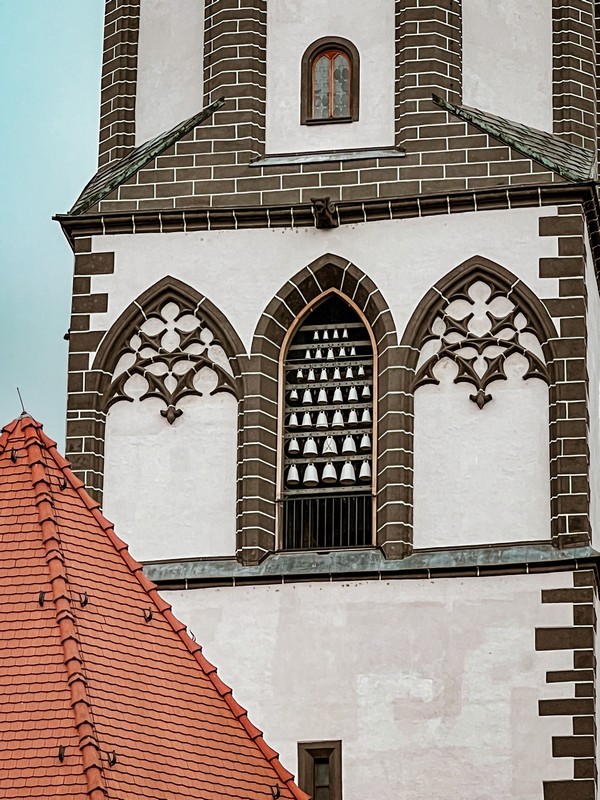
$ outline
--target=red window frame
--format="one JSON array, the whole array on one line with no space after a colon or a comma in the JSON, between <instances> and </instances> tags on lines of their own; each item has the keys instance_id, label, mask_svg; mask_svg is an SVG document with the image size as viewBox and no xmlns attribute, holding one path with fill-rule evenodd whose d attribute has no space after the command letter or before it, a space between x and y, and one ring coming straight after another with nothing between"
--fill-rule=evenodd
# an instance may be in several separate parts
<instances>
[{"instance_id":1,"label":"red window frame","mask_svg":"<svg viewBox=\"0 0 600 800\"><path fill-rule=\"evenodd\" d=\"M353 69L352 60L347 52L338 48L322 51L315 55L312 62L311 103L313 120L349 119L351 116L350 112L352 107L352 75ZM334 64L335 58L339 55L343 56L346 60L349 68L349 74L348 102L349 114L338 117L334 115ZM317 63L324 57L329 58L329 79L328 83L329 93L329 104L328 115L325 117L316 117L315 112L315 74Z\"/></svg>"}]
</instances>

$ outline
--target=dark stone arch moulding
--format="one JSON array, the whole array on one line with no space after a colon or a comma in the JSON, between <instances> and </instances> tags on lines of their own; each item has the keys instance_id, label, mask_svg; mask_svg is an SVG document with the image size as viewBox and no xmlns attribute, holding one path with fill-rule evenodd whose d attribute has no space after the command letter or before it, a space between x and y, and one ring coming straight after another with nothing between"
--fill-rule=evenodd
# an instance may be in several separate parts
<instances>
[{"instance_id":1,"label":"dark stone arch moulding","mask_svg":"<svg viewBox=\"0 0 600 800\"><path fill-rule=\"evenodd\" d=\"M364 315L375 340L379 370L377 393L378 466L375 541L388 557L401 558L408 553L404 527L397 522L399 515L394 493L402 468L394 464L390 455L404 431L399 427L400 415L393 406L392 397L397 377L398 340L391 312L379 289L368 275L348 260L332 254L325 254L301 270L284 284L267 306L259 321L254 334L250 359L252 375L247 379L248 391L244 406L245 421L242 425L242 461L244 465L237 557L244 564L257 564L277 547L277 518L279 427L279 376L281 353L291 327L296 325L313 303L325 294L334 291L349 301Z\"/></svg>"},{"instance_id":2,"label":"dark stone arch moulding","mask_svg":"<svg viewBox=\"0 0 600 800\"><path fill-rule=\"evenodd\" d=\"M560 368L569 346L560 339L555 326L544 304L526 284L501 265L481 256L474 256L458 266L438 281L422 298L407 325L401 343L404 387L403 392L407 410L407 425L411 426L410 444L412 453L414 416L414 396L416 371L420 350L428 331L428 326L449 300L462 296L469 285L479 279L491 285L494 292L508 295L525 315L541 344L545 359L546 376L549 386L549 449L551 488L551 537L556 548L589 544L589 522L583 530L570 533L565 529L571 500L564 489L572 474L568 458L561 458L563 440L573 436L567 422L559 420L558 407L564 398L565 384L561 382ZM411 484L409 501L406 506L405 524L412 530L413 501Z\"/></svg>"},{"instance_id":3,"label":"dark stone arch moulding","mask_svg":"<svg viewBox=\"0 0 600 800\"><path fill-rule=\"evenodd\" d=\"M247 357L243 343L231 324L220 310L206 297L189 285L171 276L165 276L132 301L103 335L86 378L86 389L94 404L93 413L81 419L68 421L67 426L76 427L80 437L102 443L102 447L93 452L77 453L70 454L74 470L80 474L92 472L97 478L93 496L101 502L103 484L105 428L107 412L111 399L114 370L129 339L146 319L158 316L160 309L168 302L177 303L181 308L199 317L209 328L228 357L234 377L223 375L218 389L229 391L236 397L239 406L244 395L244 367ZM171 422L166 409L162 414Z\"/></svg>"},{"instance_id":4,"label":"dark stone arch moulding","mask_svg":"<svg viewBox=\"0 0 600 800\"><path fill-rule=\"evenodd\" d=\"M104 336L99 346L92 365L92 369L112 373L117 363L120 353L118 345L135 332L136 328L168 302L174 302L195 310L200 308L202 317L215 332L219 341L229 358L236 377L241 374L238 358L245 355L245 348L238 334L223 313L205 296L187 284L171 276L165 276L146 290L123 311Z\"/></svg>"}]
</instances>

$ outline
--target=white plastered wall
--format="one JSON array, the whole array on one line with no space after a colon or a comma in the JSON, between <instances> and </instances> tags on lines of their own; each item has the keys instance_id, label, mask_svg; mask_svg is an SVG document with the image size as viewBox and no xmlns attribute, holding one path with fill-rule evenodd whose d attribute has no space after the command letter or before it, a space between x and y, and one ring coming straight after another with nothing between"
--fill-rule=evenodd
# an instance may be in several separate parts
<instances>
[{"instance_id":1,"label":"white plastered wall","mask_svg":"<svg viewBox=\"0 0 600 800\"><path fill-rule=\"evenodd\" d=\"M546 131L552 131L552 0L504 0L500 2L484 2L480 0L462 0L463 30L463 103Z\"/></svg>"},{"instance_id":2,"label":"white plastered wall","mask_svg":"<svg viewBox=\"0 0 600 800\"><path fill-rule=\"evenodd\" d=\"M92 315L92 329L107 330L127 306L152 284L169 274L199 290L221 310L239 334L246 348L250 349L254 330L265 308L286 280L324 253L331 252L348 259L366 272L380 289L393 314L399 338L416 306L432 285L457 265L477 254L498 262L518 276L540 297L557 297L558 280L539 278L539 258L557 256L556 238L538 236L539 217L553 214L553 208L544 207L379 222L342 227L324 232L313 228L222 231L94 237L93 251L115 251L115 274L92 276L92 291L109 293L108 312ZM548 527L547 490L539 477L529 488L536 493L527 522L532 531L527 538L541 539ZM137 494L140 482L135 472L130 470L120 502L113 501L110 486L104 499L117 526L131 513L126 507L129 498ZM162 527L148 519L140 558L175 556L166 548ZM481 527L475 513L471 529L463 533L469 542L498 542L498 532L493 524ZM164 447L173 451L172 459L176 460L175 430L157 413L152 424L163 428ZM175 481L169 489L170 500L180 510L189 500L189 494ZM148 470L146 491L150 493L164 481L160 471ZM471 501L480 505L489 477L473 484ZM214 436L205 442L205 457L209 464L220 443ZM516 400L497 405L504 420L510 419ZM445 488L444 501L454 508L463 500ZM177 421L185 439L189 414ZM513 471L511 480L518 497L520 489L514 484L522 478ZM541 411L536 430L541 432L545 411ZM197 550L196 556L217 554Z\"/></svg>"},{"instance_id":3,"label":"white plastered wall","mask_svg":"<svg viewBox=\"0 0 600 800\"><path fill-rule=\"evenodd\" d=\"M592 543L596 550L600 549L600 390L600 354L599 350L600 332L600 301L597 281L594 271L594 263L590 250L589 243L586 239L587 256L586 263L587 308L587 320L588 342L587 354L589 413L589 434L590 470L589 474L590 490L590 517L592 529Z\"/></svg>"},{"instance_id":4,"label":"white plastered wall","mask_svg":"<svg viewBox=\"0 0 600 800\"><path fill-rule=\"evenodd\" d=\"M173 12L172 2L162 0L141 0L136 97L136 145L142 143L167 130L200 111L203 106L203 68L204 0L176 0L178 14Z\"/></svg>"},{"instance_id":5,"label":"white plastered wall","mask_svg":"<svg viewBox=\"0 0 600 800\"><path fill-rule=\"evenodd\" d=\"M427 385L418 389L415 395L414 478L414 544L416 548L446 547L546 539L550 539L550 498L548 386L538 379L523 380L521 371L507 367L509 380L494 382L487 388L494 398L481 410L468 397L475 392L472 385L453 383L454 372L443 368L452 366L444 363L439 371L440 385Z\"/></svg>"},{"instance_id":6,"label":"white plastered wall","mask_svg":"<svg viewBox=\"0 0 600 800\"><path fill-rule=\"evenodd\" d=\"M92 276L92 291L109 293L108 312L91 316L91 330L107 329L130 303L151 285L168 274L190 284L208 298L225 314L248 350L261 314L284 283L308 264L327 253L333 253L355 264L374 281L391 309L400 336L410 316L425 293L444 275L456 266L475 255L496 261L519 277L540 297L558 297L558 280L539 278L539 258L558 256L556 238L538 236L539 219L557 212L554 206L539 208L520 208L507 211L490 211L364 223L323 230L310 227L203 231L189 233L133 234L93 237L93 252L115 252L115 274Z\"/></svg>"},{"instance_id":7,"label":"white plastered wall","mask_svg":"<svg viewBox=\"0 0 600 800\"><path fill-rule=\"evenodd\" d=\"M177 615L193 630L205 652L272 747L279 751L284 766L296 773L297 741L343 740L343 797L414 800L449 797L459 800L483 800L491 795L519 800L543 797L542 781L572 779L572 760L552 758L552 736L572 735L571 717L539 717L538 700L573 696L572 683L545 684L545 670L573 668L569 651L535 652L535 627L572 625L572 608L567 604L541 604L540 590L573 586L570 573L419 581L305 583L164 593Z\"/></svg>"},{"instance_id":8,"label":"white plastered wall","mask_svg":"<svg viewBox=\"0 0 600 800\"><path fill-rule=\"evenodd\" d=\"M270 0L267 9L267 74L266 147L267 153L305 152L390 146L394 145L394 99L395 43L394 3L389 0L372 0L365 2L341 0ZM346 124L306 126L300 124L300 88L302 55L311 43L325 36L343 37L350 40L358 49L360 56L360 105L358 121Z\"/></svg>"},{"instance_id":9,"label":"white plastered wall","mask_svg":"<svg viewBox=\"0 0 600 800\"><path fill-rule=\"evenodd\" d=\"M177 405L184 412L171 426L159 413L165 406L161 400L150 398L141 402L118 402L111 407L106 421L104 499L103 511L108 518L116 522L121 536L129 545L134 557L143 560L231 555L235 549L237 401L231 394L219 393L212 396L206 393L201 397L184 397Z\"/></svg>"}]
</instances>

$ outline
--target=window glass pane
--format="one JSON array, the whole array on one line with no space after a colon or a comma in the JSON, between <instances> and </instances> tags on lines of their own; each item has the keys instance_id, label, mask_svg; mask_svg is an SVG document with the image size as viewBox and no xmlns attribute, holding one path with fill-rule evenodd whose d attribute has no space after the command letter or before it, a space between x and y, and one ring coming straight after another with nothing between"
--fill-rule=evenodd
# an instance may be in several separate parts
<instances>
[{"instance_id":1,"label":"window glass pane","mask_svg":"<svg viewBox=\"0 0 600 800\"><path fill-rule=\"evenodd\" d=\"M350 116L350 65L348 57L342 53L338 53L335 57L333 63L333 117L343 117Z\"/></svg>"},{"instance_id":2,"label":"window glass pane","mask_svg":"<svg viewBox=\"0 0 600 800\"><path fill-rule=\"evenodd\" d=\"M318 58L314 66L313 87L313 117L320 119L329 117L330 93L329 79L330 67L330 58L325 54Z\"/></svg>"},{"instance_id":3,"label":"window glass pane","mask_svg":"<svg viewBox=\"0 0 600 800\"><path fill-rule=\"evenodd\" d=\"M328 787L330 782L329 775L330 774L329 767L330 767L328 758L317 758L315 761L315 783L316 787Z\"/></svg>"}]
</instances>

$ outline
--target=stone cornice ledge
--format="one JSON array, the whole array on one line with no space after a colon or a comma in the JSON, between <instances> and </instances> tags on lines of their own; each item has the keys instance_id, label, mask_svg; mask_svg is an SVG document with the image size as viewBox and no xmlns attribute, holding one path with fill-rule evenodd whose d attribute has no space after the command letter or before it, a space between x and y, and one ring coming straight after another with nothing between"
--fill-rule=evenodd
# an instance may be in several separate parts
<instances>
[{"instance_id":1,"label":"stone cornice ledge","mask_svg":"<svg viewBox=\"0 0 600 800\"><path fill-rule=\"evenodd\" d=\"M163 589L178 589L316 580L348 580L405 578L464 577L494 574L520 574L596 567L600 554L591 547L558 550L549 543L535 542L525 544L497 545L477 548L419 551L402 560L386 560L379 549L342 550L325 552L311 551L274 553L258 565L250 567L242 566L233 558L175 560L145 563L143 572Z\"/></svg>"},{"instance_id":2,"label":"stone cornice ledge","mask_svg":"<svg viewBox=\"0 0 600 800\"><path fill-rule=\"evenodd\" d=\"M76 238L103 235L190 232L200 230L235 230L245 228L313 227L315 223L314 209L310 203L288 206L245 206L227 207L169 208L162 210L128 210L78 215L58 214L52 218L59 222L72 248ZM532 184L483 189L470 189L447 193L401 196L360 201L335 201L336 215L340 225L488 210L506 210L525 207L537 207L590 201L595 190L595 184L557 184L540 185Z\"/></svg>"}]
</instances>

